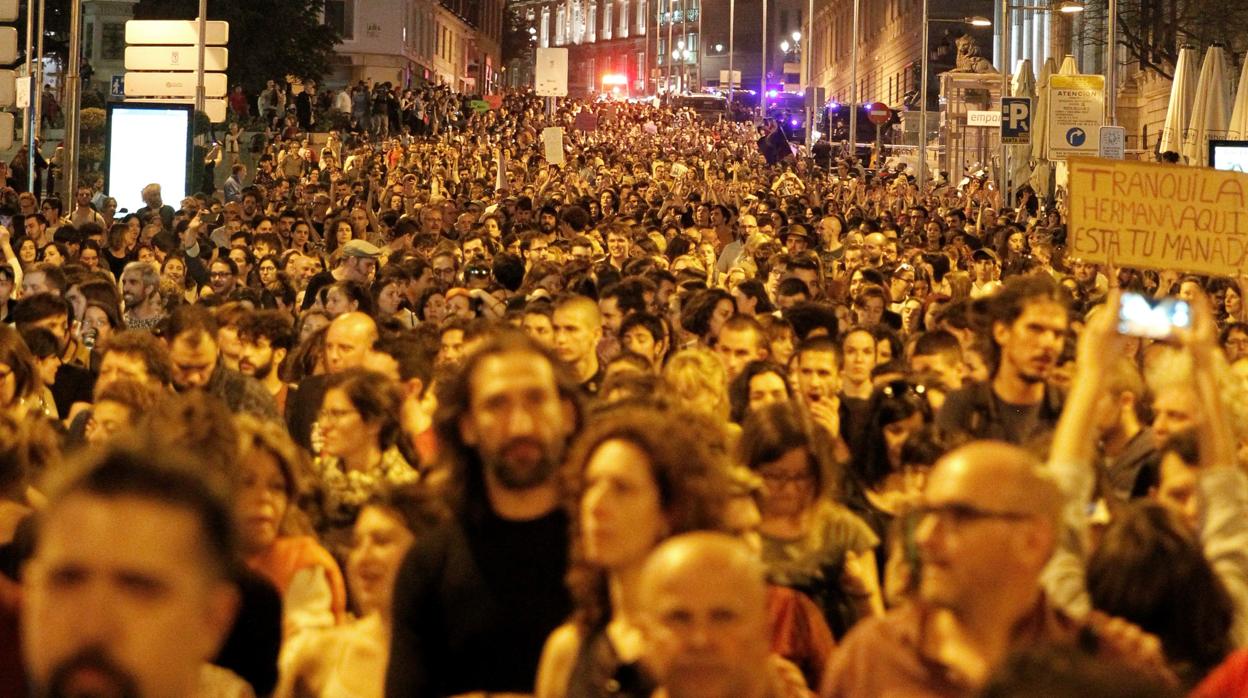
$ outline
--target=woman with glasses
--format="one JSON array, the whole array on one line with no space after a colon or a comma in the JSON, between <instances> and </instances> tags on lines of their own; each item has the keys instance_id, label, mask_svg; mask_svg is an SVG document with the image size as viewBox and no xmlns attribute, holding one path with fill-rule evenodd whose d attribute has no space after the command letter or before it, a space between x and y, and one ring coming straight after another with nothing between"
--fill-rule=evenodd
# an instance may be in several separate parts
<instances>
[{"instance_id":1,"label":"woman with glasses","mask_svg":"<svg viewBox=\"0 0 1248 698\"><path fill-rule=\"evenodd\" d=\"M874 550L880 540L870 527L837 500L839 486L828 447L829 439L816 435L815 429L791 402L765 406L746 417L738 449L739 462L762 477L766 489L760 501L763 559L773 583L799 590L811 597L820 607L835 635L842 638L858 619L884 613Z\"/></svg>"},{"instance_id":2,"label":"woman with glasses","mask_svg":"<svg viewBox=\"0 0 1248 698\"><path fill-rule=\"evenodd\" d=\"M336 553L345 553L352 525L362 505L384 485L414 482L420 476L396 446L399 429L398 416L401 399L397 386L382 375L361 369L352 369L329 377L316 426L320 439L320 454L315 464L321 483L320 519L316 526L326 544Z\"/></svg>"},{"instance_id":3,"label":"woman with glasses","mask_svg":"<svg viewBox=\"0 0 1248 698\"><path fill-rule=\"evenodd\" d=\"M695 530L722 530L730 490L726 466L711 445L723 441L712 423L688 414L625 406L605 414L591 424L574 445L566 468L568 486L565 504L571 520L572 551L568 582L575 606L572 620L554 631L548 639L538 670L536 698L576 698L610 695L648 697L656 687L640 664L642 649L636 600L641 569L652 549L668 537Z\"/></svg>"}]
</instances>

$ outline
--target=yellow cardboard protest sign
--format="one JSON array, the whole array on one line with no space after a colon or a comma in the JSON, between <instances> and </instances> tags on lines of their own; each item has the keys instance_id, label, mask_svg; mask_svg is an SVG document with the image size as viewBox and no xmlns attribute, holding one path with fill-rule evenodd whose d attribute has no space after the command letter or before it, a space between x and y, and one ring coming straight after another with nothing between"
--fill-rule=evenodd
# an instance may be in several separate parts
<instances>
[{"instance_id":1,"label":"yellow cardboard protest sign","mask_svg":"<svg viewBox=\"0 0 1248 698\"><path fill-rule=\"evenodd\" d=\"M1175 270L1210 275L1233 276L1248 269L1248 174L1175 165L1082 158L1069 160L1069 184L1068 251L1072 258L1090 262L1113 262L1119 266Z\"/></svg>"}]
</instances>

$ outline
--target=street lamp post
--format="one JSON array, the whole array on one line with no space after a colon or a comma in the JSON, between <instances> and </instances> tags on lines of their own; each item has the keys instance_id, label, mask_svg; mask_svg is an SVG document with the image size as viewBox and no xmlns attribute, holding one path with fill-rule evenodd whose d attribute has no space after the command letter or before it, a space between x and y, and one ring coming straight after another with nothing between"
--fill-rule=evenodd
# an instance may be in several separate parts
<instances>
[{"instance_id":1,"label":"street lamp post","mask_svg":"<svg viewBox=\"0 0 1248 698\"><path fill-rule=\"evenodd\" d=\"M27 18L25 56L26 80L29 94L27 104L23 116L24 126L23 139L27 146L27 191L33 191L34 187L35 162L34 125L35 112L34 107L34 101L37 97L38 93L35 89L34 67L33 63L34 41L34 26L35 8L34 4L27 2Z\"/></svg>"},{"instance_id":2,"label":"street lamp post","mask_svg":"<svg viewBox=\"0 0 1248 698\"><path fill-rule=\"evenodd\" d=\"M727 101L730 111L733 103L734 91L734 75L733 71L734 65L735 18L735 0L729 0L730 9L728 50L729 54L728 61L728 99Z\"/></svg>"},{"instance_id":3,"label":"street lamp post","mask_svg":"<svg viewBox=\"0 0 1248 698\"><path fill-rule=\"evenodd\" d=\"M767 0L762 0L762 14L761 69L761 89L759 95L759 121L762 122L766 116L766 110L767 88L768 84L767 75L767 66L768 38L767 27L768 11Z\"/></svg>"},{"instance_id":4,"label":"street lamp post","mask_svg":"<svg viewBox=\"0 0 1248 698\"><path fill-rule=\"evenodd\" d=\"M64 163L65 197L63 201L69 202L74 200L78 178L78 171L80 136L79 129L81 97L80 59L82 22L81 11L82 2L74 1L71 7L71 19L70 40L66 89L67 104L63 155Z\"/></svg>"},{"instance_id":5,"label":"street lamp post","mask_svg":"<svg viewBox=\"0 0 1248 698\"><path fill-rule=\"evenodd\" d=\"M703 75L703 60L705 52L705 39L703 31L703 21L704 9L702 0L698 0L698 38L695 56L696 60L697 88L698 93L702 91L704 82Z\"/></svg>"},{"instance_id":6,"label":"street lamp post","mask_svg":"<svg viewBox=\"0 0 1248 698\"><path fill-rule=\"evenodd\" d=\"M1110 125L1116 125L1116 101L1117 79L1116 47L1117 25L1117 0L1108 0L1107 35L1107 52L1106 56L1107 78L1106 105Z\"/></svg>"},{"instance_id":7,"label":"street lamp post","mask_svg":"<svg viewBox=\"0 0 1248 698\"><path fill-rule=\"evenodd\" d=\"M851 28L849 34L851 38L851 102L849 132L849 149L851 157L856 159L856 138L857 114L860 106L859 101L857 72L858 66L858 35L860 11L860 0L854 0L853 5Z\"/></svg>"},{"instance_id":8,"label":"street lamp post","mask_svg":"<svg viewBox=\"0 0 1248 698\"><path fill-rule=\"evenodd\" d=\"M813 61L814 57L813 48L814 37L813 22L814 0L808 0L807 9L807 17L805 33L806 37L803 54L804 72L803 79L805 103L806 143L809 152L813 147L813 135L816 110L816 93L813 83Z\"/></svg>"}]
</instances>

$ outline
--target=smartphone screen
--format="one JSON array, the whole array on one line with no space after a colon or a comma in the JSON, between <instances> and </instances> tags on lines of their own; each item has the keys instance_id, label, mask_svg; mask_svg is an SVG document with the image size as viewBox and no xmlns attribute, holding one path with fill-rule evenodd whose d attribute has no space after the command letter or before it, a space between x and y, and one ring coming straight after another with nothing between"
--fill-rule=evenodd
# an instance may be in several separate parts
<instances>
[{"instance_id":1,"label":"smartphone screen","mask_svg":"<svg viewBox=\"0 0 1248 698\"><path fill-rule=\"evenodd\" d=\"M1119 310L1119 318L1118 329L1121 334L1159 340L1171 337L1176 329L1187 329L1191 323L1191 313L1189 304L1185 301L1175 298L1153 299L1138 293L1129 292L1123 293Z\"/></svg>"}]
</instances>

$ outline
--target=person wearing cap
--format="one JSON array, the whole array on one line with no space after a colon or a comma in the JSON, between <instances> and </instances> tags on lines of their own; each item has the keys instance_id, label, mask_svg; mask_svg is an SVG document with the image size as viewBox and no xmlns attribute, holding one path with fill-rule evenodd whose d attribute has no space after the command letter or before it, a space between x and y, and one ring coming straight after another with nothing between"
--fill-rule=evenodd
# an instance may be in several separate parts
<instances>
[{"instance_id":1,"label":"person wearing cap","mask_svg":"<svg viewBox=\"0 0 1248 698\"><path fill-rule=\"evenodd\" d=\"M974 277L972 284L971 298L979 298L992 294L1002 286L999 278L1001 269L999 257L996 252L988 248L980 248L972 253Z\"/></svg>"},{"instance_id":2,"label":"person wearing cap","mask_svg":"<svg viewBox=\"0 0 1248 698\"><path fill-rule=\"evenodd\" d=\"M336 264L334 269L317 274L310 279L304 295L301 310L307 310L314 304L322 288L338 281L353 281L366 285L375 274L380 263L381 251L378 247L364 240L352 240L341 246L335 254Z\"/></svg>"},{"instance_id":3,"label":"person wearing cap","mask_svg":"<svg viewBox=\"0 0 1248 698\"><path fill-rule=\"evenodd\" d=\"M780 237L787 251L792 254L811 249L812 243L811 237L805 226L800 224L793 224L784 229Z\"/></svg>"}]
</instances>

